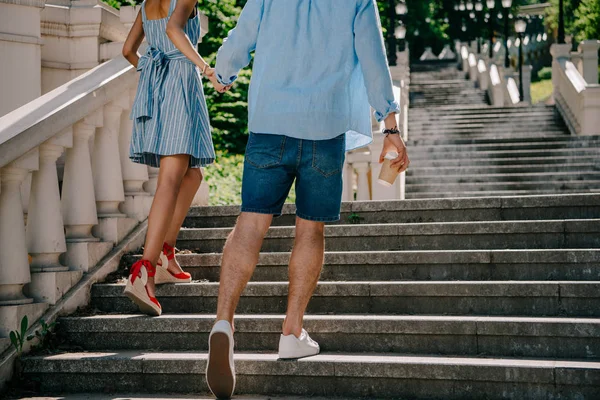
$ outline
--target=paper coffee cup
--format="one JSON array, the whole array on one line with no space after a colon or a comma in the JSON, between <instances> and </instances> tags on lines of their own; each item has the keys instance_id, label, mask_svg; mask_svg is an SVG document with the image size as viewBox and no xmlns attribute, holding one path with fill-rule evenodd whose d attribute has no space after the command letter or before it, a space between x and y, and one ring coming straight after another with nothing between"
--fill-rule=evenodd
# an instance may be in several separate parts
<instances>
[{"instance_id":1,"label":"paper coffee cup","mask_svg":"<svg viewBox=\"0 0 600 400\"><path fill-rule=\"evenodd\" d=\"M389 187L393 185L399 174L397 170L391 167L391 161L398 157L398 153L392 152L388 152L385 156L380 173L378 179L378 183L384 186Z\"/></svg>"}]
</instances>

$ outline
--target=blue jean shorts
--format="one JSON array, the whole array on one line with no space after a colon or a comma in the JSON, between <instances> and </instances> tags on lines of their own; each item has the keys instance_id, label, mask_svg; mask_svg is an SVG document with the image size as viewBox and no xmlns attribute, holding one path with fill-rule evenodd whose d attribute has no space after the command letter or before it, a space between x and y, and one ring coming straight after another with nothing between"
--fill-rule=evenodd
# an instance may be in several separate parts
<instances>
[{"instance_id":1,"label":"blue jean shorts","mask_svg":"<svg viewBox=\"0 0 600 400\"><path fill-rule=\"evenodd\" d=\"M336 221L340 219L341 200L343 187L342 172L345 159L345 133L332 139L318 141L298 139L280 135L250 133L246 150L242 188L242 212L281 215L282 207L295 180L297 217L311 221L324 222Z\"/></svg>"}]
</instances>

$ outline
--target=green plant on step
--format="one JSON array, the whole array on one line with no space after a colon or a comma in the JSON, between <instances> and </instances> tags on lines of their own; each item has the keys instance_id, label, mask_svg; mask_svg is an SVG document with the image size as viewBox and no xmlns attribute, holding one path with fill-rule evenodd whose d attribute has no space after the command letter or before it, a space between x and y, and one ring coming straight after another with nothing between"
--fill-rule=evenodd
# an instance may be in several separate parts
<instances>
[{"instance_id":1,"label":"green plant on step","mask_svg":"<svg viewBox=\"0 0 600 400\"><path fill-rule=\"evenodd\" d=\"M29 336L27 340L31 340L34 338L38 338L39 342L36 346L36 350L54 350L54 341L53 341L55 334L52 329L56 326L56 321L49 324L43 319L40 322L41 329L37 330L34 335Z\"/></svg>"},{"instance_id":2,"label":"green plant on step","mask_svg":"<svg viewBox=\"0 0 600 400\"><path fill-rule=\"evenodd\" d=\"M359 214L355 213L353 213L348 216L348 222L351 224L360 224L360 222L365 218L360 217Z\"/></svg>"},{"instance_id":3,"label":"green plant on step","mask_svg":"<svg viewBox=\"0 0 600 400\"><path fill-rule=\"evenodd\" d=\"M22 353L24 344L26 340L26 332L28 328L28 318L25 314L21 321L20 327L20 331L18 330L11 331L9 334L10 341L19 355Z\"/></svg>"}]
</instances>

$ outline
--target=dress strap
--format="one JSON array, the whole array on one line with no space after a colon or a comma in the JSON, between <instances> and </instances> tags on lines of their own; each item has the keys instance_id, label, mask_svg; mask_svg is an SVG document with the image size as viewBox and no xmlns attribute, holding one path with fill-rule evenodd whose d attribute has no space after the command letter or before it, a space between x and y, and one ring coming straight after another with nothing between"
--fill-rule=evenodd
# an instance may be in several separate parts
<instances>
[{"instance_id":1,"label":"dress strap","mask_svg":"<svg viewBox=\"0 0 600 400\"><path fill-rule=\"evenodd\" d=\"M168 16L170 18L172 14L175 9L177 2L177 0L171 0L170 3L169 11Z\"/></svg>"},{"instance_id":2,"label":"dress strap","mask_svg":"<svg viewBox=\"0 0 600 400\"><path fill-rule=\"evenodd\" d=\"M144 23L146 23L147 19L145 8L146 8L146 0L144 0L141 5L142 21Z\"/></svg>"}]
</instances>

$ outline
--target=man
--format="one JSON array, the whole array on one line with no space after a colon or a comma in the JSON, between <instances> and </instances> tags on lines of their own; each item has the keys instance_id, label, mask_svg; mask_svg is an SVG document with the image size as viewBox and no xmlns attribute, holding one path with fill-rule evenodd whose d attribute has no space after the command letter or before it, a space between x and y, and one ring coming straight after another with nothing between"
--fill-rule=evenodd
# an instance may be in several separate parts
<instances>
[{"instance_id":1,"label":"man","mask_svg":"<svg viewBox=\"0 0 600 400\"><path fill-rule=\"evenodd\" d=\"M385 138L380 160L390 151L399 153L392 165L402 173L409 165L405 146L398 133L396 118L399 108L394 98L376 3L372 0L248 0L237 23L218 52L216 68L219 83L226 88L234 82L240 69L248 65L254 50L255 56L249 95L249 138L246 151L242 189L242 212L225 245L221 269L217 321L210 335L207 379L210 389L219 398L228 398L233 394L235 383L233 359L233 317L240 297L255 268L264 237L274 216L279 216L291 186L295 180L297 213L295 241L289 265L289 289L287 311L279 346L279 358L294 359L318 354L320 349L303 328L304 313L318 281L324 258L324 223L339 220L342 194L342 173L346 152L372 142L370 105L375 109L377 119L385 122Z\"/></svg>"}]
</instances>

